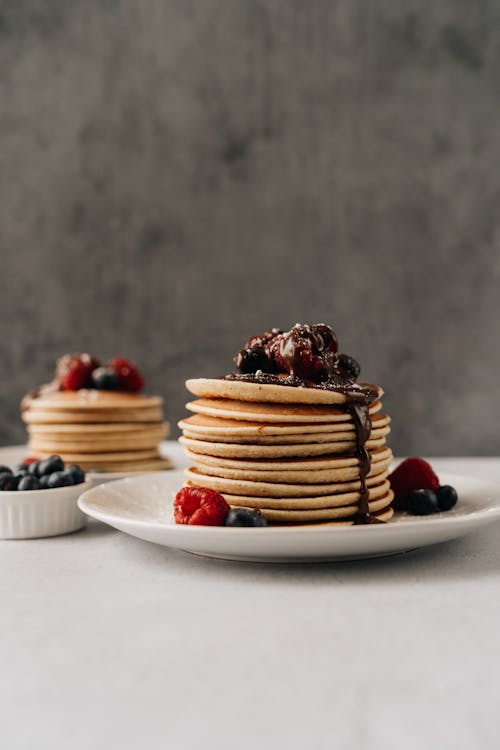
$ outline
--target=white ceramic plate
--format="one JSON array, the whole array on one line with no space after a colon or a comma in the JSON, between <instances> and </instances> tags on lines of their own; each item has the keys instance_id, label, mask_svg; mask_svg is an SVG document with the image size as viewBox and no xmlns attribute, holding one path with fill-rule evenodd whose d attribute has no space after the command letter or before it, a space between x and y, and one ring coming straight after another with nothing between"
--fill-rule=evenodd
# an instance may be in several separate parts
<instances>
[{"instance_id":1,"label":"white ceramic plate","mask_svg":"<svg viewBox=\"0 0 500 750\"><path fill-rule=\"evenodd\" d=\"M400 516L383 525L347 527L322 527L300 528L278 527L256 528L235 528L174 525L172 513L173 495L183 485L183 471L177 470L129 478L97 486L80 497L79 505L85 513L116 528L140 539L210 557L245 561L268 562L327 561L389 555L450 540L464 535L500 516L500 486L472 478L442 473L441 483L454 485L459 494L459 504L451 511L426 517Z\"/></svg>"}]
</instances>

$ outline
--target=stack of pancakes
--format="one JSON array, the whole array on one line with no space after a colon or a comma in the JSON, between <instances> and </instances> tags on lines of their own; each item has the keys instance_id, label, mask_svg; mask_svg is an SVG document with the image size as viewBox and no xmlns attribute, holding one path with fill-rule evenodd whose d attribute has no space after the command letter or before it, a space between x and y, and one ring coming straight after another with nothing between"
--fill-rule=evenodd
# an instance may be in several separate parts
<instances>
[{"instance_id":1,"label":"stack of pancakes","mask_svg":"<svg viewBox=\"0 0 500 750\"><path fill-rule=\"evenodd\" d=\"M23 419L27 426L29 437L28 446L31 454L41 458L54 454L60 455L65 462L78 464L86 470L127 472L132 471L145 471L169 468L171 463L160 456L158 445L168 435L168 426L164 420L162 398L115 391L89 390L84 389L77 391L42 391L24 398L21 406Z\"/></svg>"},{"instance_id":2,"label":"stack of pancakes","mask_svg":"<svg viewBox=\"0 0 500 750\"><path fill-rule=\"evenodd\" d=\"M192 463L187 472L187 485L211 488L222 493L231 506L259 508L270 524L353 523L357 514L361 488L361 465L354 421L348 408L346 395L338 391L259 384L241 381L196 379L187 381L187 389L199 398L187 404L187 408L196 414L178 423L184 434L180 439ZM394 514L390 505L393 498L387 477L392 454L386 443L391 418L381 412L381 389L377 389L379 396L369 407L372 429L366 445L371 464L366 478L370 515L382 521L388 520Z\"/></svg>"}]
</instances>

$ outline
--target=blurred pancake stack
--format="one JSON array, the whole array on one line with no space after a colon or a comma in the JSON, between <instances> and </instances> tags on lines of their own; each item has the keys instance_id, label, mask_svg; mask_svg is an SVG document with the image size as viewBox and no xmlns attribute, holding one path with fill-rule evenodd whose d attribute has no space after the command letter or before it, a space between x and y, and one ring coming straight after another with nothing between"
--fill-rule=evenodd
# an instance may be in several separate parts
<instances>
[{"instance_id":1,"label":"blurred pancake stack","mask_svg":"<svg viewBox=\"0 0 500 750\"><path fill-rule=\"evenodd\" d=\"M258 508L272 524L356 524L388 521L392 516L392 494L387 477L392 454L386 443L391 419L381 411L382 388L358 382L359 366L350 356L338 354L336 337L331 328L319 323L315 326L296 326L286 333L276 330L250 339L235 360L240 371L224 378L187 380L187 389L197 397L186 406L194 415L179 422L183 435L180 439L191 462L187 475L187 486L206 487L220 492L232 507Z\"/></svg>"},{"instance_id":2,"label":"blurred pancake stack","mask_svg":"<svg viewBox=\"0 0 500 750\"><path fill-rule=\"evenodd\" d=\"M28 429L28 447L31 455L42 458L55 454L60 455L65 462L76 463L86 470L109 472L128 472L158 470L170 468L170 462L160 454L159 444L168 435L168 426L165 421L162 398L155 396L142 395L143 380L135 365L119 357L101 368L98 361L86 354L64 356L58 364L54 381L26 395L21 404L21 415Z\"/></svg>"}]
</instances>

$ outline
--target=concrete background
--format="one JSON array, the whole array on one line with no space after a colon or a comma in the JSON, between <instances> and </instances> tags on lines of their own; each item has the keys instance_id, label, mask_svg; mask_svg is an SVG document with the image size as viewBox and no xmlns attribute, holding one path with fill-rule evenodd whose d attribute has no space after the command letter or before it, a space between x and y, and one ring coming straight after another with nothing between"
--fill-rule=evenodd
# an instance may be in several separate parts
<instances>
[{"instance_id":1,"label":"concrete background","mask_svg":"<svg viewBox=\"0 0 500 750\"><path fill-rule=\"evenodd\" d=\"M361 360L364 378L383 385L393 422L393 447L398 454L497 454L499 449L500 175L500 4L495 0L457 1L261 0L1 0L0 5L0 356L2 361L0 443L24 440L17 404L25 390L50 378L55 357L68 350L89 350L103 356L129 355L142 365L150 390L164 394L173 423L183 414L185 377L223 374L247 336L273 326L325 320L335 326L343 349Z\"/></svg>"}]
</instances>

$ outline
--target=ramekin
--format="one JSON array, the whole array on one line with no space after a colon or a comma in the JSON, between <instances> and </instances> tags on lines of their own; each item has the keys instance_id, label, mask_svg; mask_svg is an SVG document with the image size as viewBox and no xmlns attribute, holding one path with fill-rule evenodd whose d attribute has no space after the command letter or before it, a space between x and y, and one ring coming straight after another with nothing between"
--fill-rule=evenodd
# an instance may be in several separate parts
<instances>
[{"instance_id":1,"label":"ramekin","mask_svg":"<svg viewBox=\"0 0 500 750\"><path fill-rule=\"evenodd\" d=\"M81 494L92 487L93 481L90 479L77 485L44 490L0 491L0 539L23 539L47 537L69 533L85 527L87 522L87 516L78 508L77 501Z\"/></svg>"}]
</instances>

